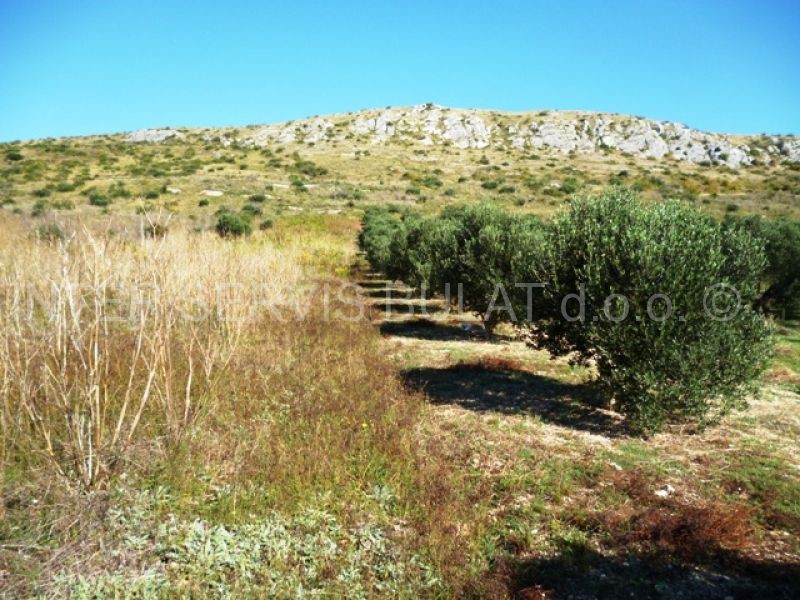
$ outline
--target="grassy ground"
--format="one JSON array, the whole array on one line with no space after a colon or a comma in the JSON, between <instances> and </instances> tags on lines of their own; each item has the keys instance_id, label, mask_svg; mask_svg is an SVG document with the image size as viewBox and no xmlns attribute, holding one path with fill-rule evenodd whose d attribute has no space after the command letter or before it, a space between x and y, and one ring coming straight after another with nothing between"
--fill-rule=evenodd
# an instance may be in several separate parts
<instances>
[{"instance_id":1,"label":"grassy ground","mask_svg":"<svg viewBox=\"0 0 800 600\"><path fill-rule=\"evenodd\" d=\"M367 294L375 302L386 349L411 387L424 390L432 406L426 434L458 449L461 468L487 487L480 512L488 524L480 545L492 575L478 586L480 595L516 593L523 597L601 597L631 594L648 597L744 597L760 593L789 598L800 581L800 474L796 443L800 429L800 398L796 392L798 364L797 328L781 327L780 351L766 377L767 385L749 409L704 432L692 434L674 430L646 440L625 436L618 416L595 404L590 372L503 336L488 342L471 319L446 314L437 301L407 300L402 290L389 292L401 300L387 302L384 282L366 282Z\"/></svg>"},{"instance_id":2,"label":"grassy ground","mask_svg":"<svg viewBox=\"0 0 800 600\"><path fill-rule=\"evenodd\" d=\"M364 319L351 322L325 319L325 297L313 297L306 318L279 319L270 313L244 329L242 341L209 397L200 400L198 414L171 436L159 408L143 416L143 433L109 464L105 477L89 488L70 485L70 470L57 476L32 437L26 446L5 412L4 426L18 437L3 446L2 510L0 514L0 589L8 596L145 597L294 596L312 594L355 597L606 597L632 593L650 597L791 597L800 577L800 479L796 441L800 432L798 331L792 324L781 327L779 352L752 407L703 432L671 431L646 439L628 437L618 415L597 404L591 371L529 348L505 331L488 341L474 319L447 314L438 300L420 300L395 289L387 300L385 282L364 277L360 268L343 269L352 259L352 229L337 217L288 221L233 248L244 258L267 243L287 253L282 266L295 278L299 267L321 295L324 282L342 284L345 273L359 284L357 297L329 298L329 309L353 310L354 299L372 306ZM328 250L310 255L298 241L305 232ZM43 253L36 264L45 265L49 246L22 236L8 245L32 244Z\"/></svg>"}]
</instances>

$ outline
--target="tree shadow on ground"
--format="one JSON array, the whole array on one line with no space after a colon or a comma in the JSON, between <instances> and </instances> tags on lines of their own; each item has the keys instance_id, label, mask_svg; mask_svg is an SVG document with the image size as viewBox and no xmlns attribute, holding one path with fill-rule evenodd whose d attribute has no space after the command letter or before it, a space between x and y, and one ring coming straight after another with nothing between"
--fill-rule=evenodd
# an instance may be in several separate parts
<instances>
[{"instance_id":1,"label":"tree shadow on ground","mask_svg":"<svg viewBox=\"0 0 800 600\"><path fill-rule=\"evenodd\" d=\"M662 555L630 554L607 556L582 545L563 549L558 555L531 559L500 561L493 575L500 587L504 588L517 598L690 598L695 599L750 598L795 599L800 586L800 564L744 558L730 552L717 557L712 561L704 560L685 562L673 560Z\"/></svg>"},{"instance_id":2,"label":"tree shadow on ground","mask_svg":"<svg viewBox=\"0 0 800 600\"><path fill-rule=\"evenodd\" d=\"M416 315L422 317L443 312L443 307L436 304L424 304L418 301L398 299L394 299L389 301L377 301L369 303L372 308L383 313L388 316L399 315L399 316L412 315Z\"/></svg>"},{"instance_id":3,"label":"tree shadow on ground","mask_svg":"<svg viewBox=\"0 0 800 600\"><path fill-rule=\"evenodd\" d=\"M408 386L424 391L433 403L457 405L478 412L492 412L536 416L546 422L598 434L615 437L624 434L622 419L589 404L596 400L598 393L596 387L590 383L572 384L524 371L487 369L478 365L460 364L446 368L417 368L404 371L402 376Z\"/></svg>"},{"instance_id":4,"label":"tree shadow on ground","mask_svg":"<svg viewBox=\"0 0 800 600\"><path fill-rule=\"evenodd\" d=\"M375 288L367 289L362 292L363 295L370 298L387 298L387 293L390 300L408 300L420 298L420 294L413 293L413 291L409 293L411 289L391 287L377 287Z\"/></svg>"},{"instance_id":5,"label":"tree shadow on ground","mask_svg":"<svg viewBox=\"0 0 800 600\"><path fill-rule=\"evenodd\" d=\"M423 340L436 341L474 341L485 342L489 341L484 330L481 326L470 324L457 325L440 323L423 318L400 321L385 321L380 326L380 334L387 335L415 338ZM495 341L501 341L505 338L496 338Z\"/></svg>"},{"instance_id":6,"label":"tree shadow on ground","mask_svg":"<svg viewBox=\"0 0 800 600\"><path fill-rule=\"evenodd\" d=\"M383 289L396 287L395 282L385 279L376 278L370 279L356 281L355 284L366 290Z\"/></svg>"}]
</instances>

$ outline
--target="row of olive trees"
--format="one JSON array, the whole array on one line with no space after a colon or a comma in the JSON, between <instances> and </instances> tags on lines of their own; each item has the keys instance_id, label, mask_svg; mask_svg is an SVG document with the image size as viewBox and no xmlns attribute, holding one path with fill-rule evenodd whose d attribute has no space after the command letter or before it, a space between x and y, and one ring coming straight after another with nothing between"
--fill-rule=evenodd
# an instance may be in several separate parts
<instances>
[{"instance_id":1,"label":"row of olive trees","mask_svg":"<svg viewBox=\"0 0 800 600\"><path fill-rule=\"evenodd\" d=\"M534 217L510 215L489 203L447 209L440 215L399 214L375 207L365 212L359 244L373 268L391 278L436 291L462 289L463 307L480 315L489 331L505 319L530 330L533 340L556 355L570 355L594 366L613 406L626 414L632 429L654 432L669 421L689 419L704 425L743 403L766 363L771 350L770 325L753 306L760 297L760 280L767 264L762 241L741 226L723 226L697 210L677 202L643 206L629 190L615 188L600 196L574 199L566 213L545 224Z\"/></svg>"}]
</instances>

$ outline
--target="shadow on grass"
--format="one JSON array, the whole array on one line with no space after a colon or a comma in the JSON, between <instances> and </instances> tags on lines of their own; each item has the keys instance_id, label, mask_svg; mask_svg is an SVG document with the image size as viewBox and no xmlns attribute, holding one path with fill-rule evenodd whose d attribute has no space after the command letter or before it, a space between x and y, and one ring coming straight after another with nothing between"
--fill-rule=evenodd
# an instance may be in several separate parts
<instances>
[{"instance_id":1,"label":"shadow on grass","mask_svg":"<svg viewBox=\"0 0 800 600\"><path fill-rule=\"evenodd\" d=\"M389 280L375 278L377 279L361 280L354 282L359 286L365 290L371 290L380 289L384 290L388 288L392 288L396 287L395 283Z\"/></svg>"},{"instance_id":2,"label":"shadow on grass","mask_svg":"<svg viewBox=\"0 0 800 600\"><path fill-rule=\"evenodd\" d=\"M486 342L487 338L482 327L478 326L471 326L467 328L457 325L443 324L422 318L403 321L385 321L380 326L380 334L404 337L409 337L432 341L475 341ZM409 314L402 308L393 314ZM375 309L385 309L382 305L374 304ZM436 307L430 307L428 312L435 312L431 309ZM443 311L439 307L438 312Z\"/></svg>"},{"instance_id":3,"label":"shadow on grass","mask_svg":"<svg viewBox=\"0 0 800 600\"><path fill-rule=\"evenodd\" d=\"M415 316L420 317L423 321L426 316L441 313L445 310L440 306L435 304L427 305L412 301L377 301L369 304L370 307L380 312L383 317L400 316Z\"/></svg>"},{"instance_id":4,"label":"shadow on grass","mask_svg":"<svg viewBox=\"0 0 800 600\"><path fill-rule=\"evenodd\" d=\"M782 599L797 598L797 592L800 588L800 566L796 563L780 563L767 560L759 561L741 557L731 552L718 557L713 562L701 561L697 564L688 564L657 555L626 555L606 556L584 546L564 548L561 553L553 557L509 561L498 565L495 575L498 584L510 591L515 598L694 598L705 599L738 598L759 598Z\"/></svg>"},{"instance_id":5,"label":"shadow on grass","mask_svg":"<svg viewBox=\"0 0 800 600\"><path fill-rule=\"evenodd\" d=\"M378 287L365 290L361 293L368 298L380 298L384 299L388 297L392 300L401 300L405 299L409 300L419 298L419 294L409 294L407 289L402 288Z\"/></svg>"},{"instance_id":6,"label":"shadow on grass","mask_svg":"<svg viewBox=\"0 0 800 600\"><path fill-rule=\"evenodd\" d=\"M624 430L621 419L615 418L612 414L589 405L590 401L596 400L597 392L593 384L571 384L523 371L487 369L468 364L460 364L445 368L415 368L403 372L403 378L410 387L424 391L434 404L452 404L479 412L494 412L506 414L524 414L538 417L546 422L612 437L623 435Z\"/></svg>"}]
</instances>

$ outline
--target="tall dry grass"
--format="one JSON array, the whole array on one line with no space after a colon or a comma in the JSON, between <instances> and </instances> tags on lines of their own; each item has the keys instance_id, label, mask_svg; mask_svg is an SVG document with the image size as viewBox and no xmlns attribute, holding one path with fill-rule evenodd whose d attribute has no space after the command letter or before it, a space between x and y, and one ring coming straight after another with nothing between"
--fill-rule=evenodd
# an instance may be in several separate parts
<instances>
[{"instance_id":1,"label":"tall dry grass","mask_svg":"<svg viewBox=\"0 0 800 600\"><path fill-rule=\"evenodd\" d=\"M177 234L134 242L83 230L56 244L41 242L19 235L7 235L0 251L0 425L3 456L45 461L67 480L92 487L106 478L131 444L142 438L177 437L214 395L219 382L261 313L301 301L303 273L297 258L302 249L289 245L279 248L267 242L246 244L226 242L210 235Z\"/></svg>"}]
</instances>

